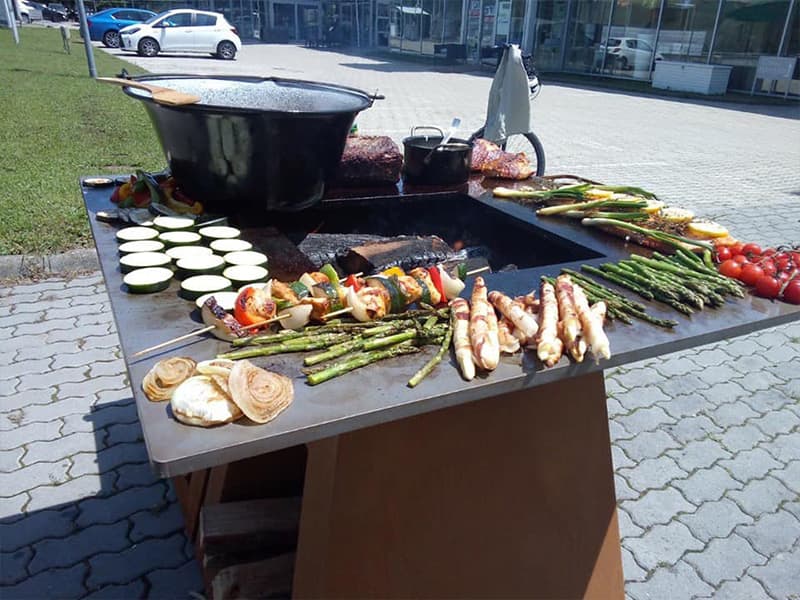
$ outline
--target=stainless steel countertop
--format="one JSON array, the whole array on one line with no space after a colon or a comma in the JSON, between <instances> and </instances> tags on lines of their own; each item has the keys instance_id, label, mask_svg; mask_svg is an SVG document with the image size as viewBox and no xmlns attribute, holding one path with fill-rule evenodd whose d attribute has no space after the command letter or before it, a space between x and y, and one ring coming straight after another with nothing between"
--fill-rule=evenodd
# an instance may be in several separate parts
<instances>
[{"instance_id":1,"label":"stainless steel countertop","mask_svg":"<svg viewBox=\"0 0 800 600\"><path fill-rule=\"evenodd\" d=\"M580 365L563 358L554 368L543 369L530 353L502 357L498 370L469 382L462 380L453 359L446 360L414 390L405 386L408 379L427 359L430 353L393 359L355 371L316 387L309 386L300 372L302 354L252 359L255 364L285 374L295 381L295 399L290 407L269 424L257 425L245 420L207 430L180 424L169 415L168 403L150 403L141 391L141 379L157 360L170 356L190 356L200 362L229 349L230 345L211 337L199 337L131 361L134 352L203 326L190 318L195 305L177 296L177 281L162 293L132 296L124 291L115 235L119 227L95 220L96 211L111 209L110 188L81 188L111 303L151 463L161 476L173 476L403 418L498 395L729 338L800 319L800 307L753 297L728 301L724 308L703 310L688 318L662 305L644 302L652 315L678 320L679 325L672 332L636 320L632 326L617 322L606 325L613 358L596 366L589 358ZM556 244L560 237L585 246L604 256L594 260L567 264L577 269L582 262L594 264L621 259L642 248L564 219L538 219L531 209L493 198L478 185L471 185L470 194L481 202L538 228ZM541 274L556 275L564 264L485 275L487 286L515 296L537 287Z\"/></svg>"}]
</instances>

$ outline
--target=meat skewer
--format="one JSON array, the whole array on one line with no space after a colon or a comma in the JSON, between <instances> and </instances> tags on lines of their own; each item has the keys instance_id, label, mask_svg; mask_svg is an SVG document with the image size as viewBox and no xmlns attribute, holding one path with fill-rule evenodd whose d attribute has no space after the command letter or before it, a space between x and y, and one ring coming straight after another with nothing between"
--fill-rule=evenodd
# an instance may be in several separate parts
<instances>
[{"instance_id":1,"label":"meat skewer","mask_svg":"<svg viewBox=\"0 0 800 600\"><path fill-rule=\"evenodd\" d=\"M557 363L563 352L563 343L558 335L558 306L553 286L542 280L540 297L539 320L539 329L537 341L537 356L547 367L551 367Z\"/></svg>"},{"instance_id":2,"label":"meat skewer","mask_svg":"<svg viewBox=\"0 0 800 600\"><path fill-rule=\"evenodd\" d=\"M604 302L599 302L594 305L599 307L590 309L588 303L585 293L581 287L577 285L573 285L573 291L576 309L583 327L585 337L596 362L601 358L609 359L611 355L610 350L610 343L603 329L603 321L606 311L606 306Z\"/></svg>"},{"instance_id":3,"label":"meat skewer","mask_svg":"<svg viewBox=\"0 0 800 600\"><path fill-rule=\"evenodd\" d=\"M473 355L476 365L488 371L494 370L499 363L500 349L497 318L494 309L488 300L486 287L483 278L479 276L475 279L472 293L469 334Z\"/></svg>"},{"instance_id":4,"label":"meat skewer","mask_svg":"<svg viewBox=\"0 0 800 600\"><path fill-rule=\"evenodd\" d=\"M453 342L457 361L463 377L468 381L473 379L475 375L475 365L473 359L469 335L470 315L470 309L466 300L462 298L456 298L451 303L451 317L453 333Z\"/></svg>"},{"instance_id":5,"label":"meat skewer","mask_svg":"<svg viewBox=\"0 0 800 600\"><path fill-rule=\"evenodd\" d=\"M556 293L560 317L559 326L559 333L568 351L576 362L582 362L586 351L586 344L582 337L582 325L576 311L573 295L573 284L569 275L560 275L556 280Z\"/></svg>"}]
</instances>

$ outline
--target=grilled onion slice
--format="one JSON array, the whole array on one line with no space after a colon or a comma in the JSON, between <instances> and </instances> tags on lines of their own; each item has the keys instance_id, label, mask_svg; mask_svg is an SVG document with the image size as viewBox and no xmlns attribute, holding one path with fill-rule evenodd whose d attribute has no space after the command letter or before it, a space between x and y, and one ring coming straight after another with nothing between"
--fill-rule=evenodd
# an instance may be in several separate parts
<instances>
[{"instance_id":1,"label":"grilled onion slice","mask_svg":"<svg viewBox=\"0 0 800 600\"><path fill-rule=\"evenodd\" d=\"M231 371L228 383L232 399L247 417L257 423L265 423L273 419L293 401L293 384L290 379L282 375L259 368L248 361L243 360L236 363Z\"/></svg>"},{"instance_id":2,"label":"grilled onion slice","mask_svg":"<svg viewBox=\"0 0 800 600\"><path fill-rule=\"evenodd\" d=\"M176 419L187 424L205 427L209 427L233 421L242 416L242 411L231 400L214 382L210 376L198 375L189 378L176 388L171 399L171 408Z\"/></svg>"},{"instance_id":3,"label":"grilled onion slice","mask_svg":"<svg viewBox=\"0 0 800 600\"><path fill-rule=\"evenodd\" d=\"M142 387L149 400L154 401L165 401L170 399L175 389L183 382L193 375L197 363L192 359L187 357L173 357L157 362L143 378Z\"/></svg>"},{"instance_id":4,"label":"grilled onion slice","mask_svg":"<svg viewBox=\"0 0 800 600\"><path fill-rule=\"evenodd\" d=\"M235 362L231 360L218 358L199 362L196 367L197 372L204 375L219 375L227 378L230 374L231 370L235 364Z\"/></svg>"}]
</instances>

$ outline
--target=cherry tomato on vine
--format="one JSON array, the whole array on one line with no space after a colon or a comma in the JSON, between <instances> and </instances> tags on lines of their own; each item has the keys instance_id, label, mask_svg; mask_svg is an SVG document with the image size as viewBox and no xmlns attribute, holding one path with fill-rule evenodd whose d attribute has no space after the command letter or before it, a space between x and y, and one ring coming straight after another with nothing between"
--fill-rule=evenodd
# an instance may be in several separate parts
<instances>
[{"instance_id":1,"label":"cherry tomato on vine","mask_svg":"<svg viewBox=\"0 0 800 600\"><path fill-rule=\"evenodd\" d=\"M783 291L783 300L792 304L800 304L800 278L796 278L791 281Z\"/></svg>"},{"instance_id":2,"label":"cherry tomato on vine","mask_svg":"<svg viewBox=\"0 0 800 600\"><path fill-rule=\"evenodd\" d=\"M762 256L766 256L769 257L774 255L778 252L773 248L768 248L764 250L763 249Z\"/></svg>"},{"instance_id":3,"label":"cherry tomato on vine","mask_svg":"<svg viewBox=\"0 0 800 600\"><path fill-rule=\"evenodd\" d=\"M774 262L776 269L780 271L787 271L791 270L792 262L791 258L785 255L778 255Z\"/></svg>"},{"instance_id":4,"label":"cherry tomato on vine","mask_svg":"<svg viewBox=\"0 0 800 600\"><path fill-rule=\"evenodd\" d=\"M777 274L777 269L775 263L771 259L767 258L766 259L762 259L762 261L758 263L766 275L773 277Z\"/></svg>"},{"instance_id":5,"label":"cherry tomato on vine","mask_svg":"<svg viewBox=\"0 0 800 600\"><path fill-rule=\"evenodd\" d=\"M748 259L745 255L741 254L735 254L737 255L733 255L732 259L736 262L741 265L746 264L750 261Z\"/></svg>"},{"instance_id":6,"label":"cherry tomato on vine","mask_svg":"<svg viewBox=\"0 0 800 600\"><path fill-rule=\"evenodd\" d=\"M752 255L753 256L760 256L762 253L762 248L757 244L753 243L749 243L744 245L742 249L742 253L748 256Z\"/></svg>"},{"instance_id":7,"label":"cherry tomato on vine","mask_svg":"<svg viewBox=\"0 0 800 600\"><path fill-rule=\"evenodd\" d=\"M757 280L755 284L756 292L759 296L770 299L777 298L782 284L776 278L766 275L762 275Z\"/></svg>"},{"instance_id":8,"label":"cherry tomato on vine","mask_svg":"<svg viewBox=\"0 0 800 600\"><path fill-rule=\"evenodd\" d=\"M716 249L717 261L721 263L731 258L732 256L730 248L724 246L722 246Z\"/></svg>"},{"instance_id":9,"label":"cherry tomato on vine","mask_svg":"<svg viewBox=\"0 0 800 600\"><path fill-rule=\"evenodd\" d=\"M719 272L723 275L730 278L739 279L742 269L741 265L732 259L728 259L721 264L719 268Z\"/></svg>"},{"instance_id":10,"label":"cherry tomato on vine","mask_svg":"<svg viewBox=\"0 0 800 600\"><path fill-rule=\"evenodd\" d=\"M742 250L744 246L744 244L740 242L738 242L730 246L730 248L732 256L734 256L738 254L742 254Z\"/></svg>"},{"instance_id":11,"label":"cherry tomato on vine","mask_svg":"<svg viewBox=\"0 0 800 600\"><path fill-rule=\"evenodd\" d=\"M750 263L743 265L739 279L744 283L748 285L754 285L759 278L764 275L763 269L757 265Z\"/></svg>"}]
</instances>

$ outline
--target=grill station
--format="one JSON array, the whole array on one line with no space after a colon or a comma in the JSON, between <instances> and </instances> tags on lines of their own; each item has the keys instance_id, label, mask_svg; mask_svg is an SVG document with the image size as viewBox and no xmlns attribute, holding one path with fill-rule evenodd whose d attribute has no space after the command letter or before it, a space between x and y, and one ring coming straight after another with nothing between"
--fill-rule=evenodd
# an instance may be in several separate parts
<instances>
[{"instance_id":1,"label":"grill station","mask_svg":"<svg viewBox=\"0 0 800 600\"><path fill-rule=\"evenodd\" d=\"M220 567L208 554L244 542L235 525L214 529L221 510L250 503L251 527L261 527L256 567L242 569L240 577L279 594L306 597L624 597L603 369L797 320L800 308L751 296L685 317L654 303L646 303L651 314L680 321L672 332L640 323L606 325L614 357L603 364L561 362L545 371L530 353L503 357L497 371L469 382L462 381L453 359L447 359L419 386L410 390L405 384L426 357L399 357L343 376L318 387L309 387L300 372L302 357L294 355L255 359L256 364L294 378L295 402L275 420L262 426L242 421L206 430L185 426L170 418L167 404L148 402L138 384L155 362L168 355L210 359L230 346L213 338L197 338L136 360L127 358L140 349L187 332L193 305L178 297L176 284L155 296L126 295L119 270L114 226L95 220L96 211L108 209L108 191L82 188L153 469L174 481L191 539L197 541L209 584ZM531 208L493 198L482 180L474 179L457 191L350 192L350 198L330 198L303 212L274 215L268 227L244 229L242 236L268 255L271 276L287 282L312 267L298 247L308 247L309 234L437 235L454 248L463 247L473 265L488 264L487 286L513 296L531 291L543 274L556 275L559 267L618 260L645 249L563 219L539 219Z\"/></svg>"}]
</instances>

